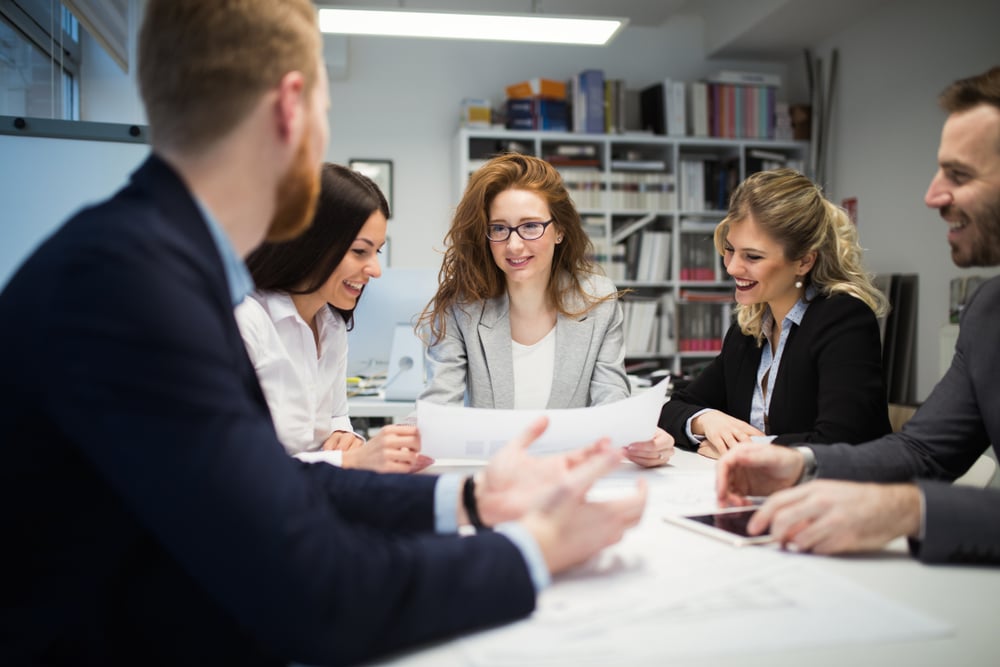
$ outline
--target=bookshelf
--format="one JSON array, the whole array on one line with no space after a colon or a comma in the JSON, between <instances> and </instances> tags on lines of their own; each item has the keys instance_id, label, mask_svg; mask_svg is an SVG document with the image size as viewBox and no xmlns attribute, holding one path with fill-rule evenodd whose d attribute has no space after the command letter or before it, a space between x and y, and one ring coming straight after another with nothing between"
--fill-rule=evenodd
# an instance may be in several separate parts
<instances>
[{"instance_id":1,"label":"bookshelf","mask_svg":"<svg viewBox=\"0 0 1000 667\"><path fill-rule=\"evenodd\" d=\"M517 152L544 158L557 166L595 246L595 257L619 288L630 290L624 299L627 367L642 370L665 369L677 374L699 366L717 354L732 312L732 287L712 240L715 225L724 217L729 191L751 172L783 165L806 170L808 142L668 136L649 134L597 134L460 128L455 147L454 201L459 202L470 174L497 153Z\"/></svg>"}]
</instances>

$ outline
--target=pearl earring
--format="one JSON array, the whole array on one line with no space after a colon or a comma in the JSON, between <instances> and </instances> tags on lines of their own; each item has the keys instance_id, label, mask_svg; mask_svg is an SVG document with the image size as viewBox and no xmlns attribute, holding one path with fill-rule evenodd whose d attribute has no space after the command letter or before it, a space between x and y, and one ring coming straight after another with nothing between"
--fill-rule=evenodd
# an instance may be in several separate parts
<instances>
[{"instance_id":1,"label":"pearl earring","mask_svg":"<svg viewBox=\"0 0 1000 667\"><path fill-rule=\"evenodd\" d=\"M796 289L800 289L803 287L803 283L801 279L797 279L794 285Z\"/></svg>"}]
</instances>

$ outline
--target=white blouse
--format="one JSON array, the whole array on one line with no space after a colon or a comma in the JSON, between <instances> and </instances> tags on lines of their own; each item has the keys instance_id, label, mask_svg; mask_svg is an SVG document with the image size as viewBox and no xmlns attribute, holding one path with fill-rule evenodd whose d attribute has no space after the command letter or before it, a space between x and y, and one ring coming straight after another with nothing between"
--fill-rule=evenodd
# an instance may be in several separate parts
<instances>
[{"instance_id":1,"label":"white blouse","mask_svg":"<svg viewBox=\"0 0 1000 667\"><path fill-rule=\"evenodd\" d=\"M255 291L236 307L235 313L249 356L253 363L270 410L279 439L291 455L319 451L327 438L335 431L354 432L348 414L346 390L347 338L346 325L340 315L329 308L324 308L317 312L319 341L319 351L311 329L298 313L290 296L283 292L263 292ZM340 465L341 452L326 452L323 460ZM316 460L313 454L303 459Z\"/></svg>"},{"instance_id":2,"label":"white blouse","mask_svg":"<svg viewBox=\"0 0 1000 667\"><path fill-rule=\"evenodd\" d=\"M555 326L541 340L532 345L523 345L512 339L514 387L514 409L543 409L547 406L551 391L554 372L556 328Z\"/></svg>"}]
</instances>

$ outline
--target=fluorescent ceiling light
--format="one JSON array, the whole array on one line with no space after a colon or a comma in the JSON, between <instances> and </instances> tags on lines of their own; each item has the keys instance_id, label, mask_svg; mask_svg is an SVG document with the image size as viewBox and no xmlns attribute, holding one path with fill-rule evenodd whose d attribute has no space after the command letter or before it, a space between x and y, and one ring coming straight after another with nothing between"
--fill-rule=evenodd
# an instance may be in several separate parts
<instances>
[{"instance_id":1,"label":"fluorescent ceiling light","mask_svg":"<svg viewBox=\"0 0 1000 667\"><path fill-rule=\"evenodd\" d=\"M575 18L536 14L485 14L388 10L366 10L323 8L319 10L320 30L326 33L483 40L571 44L604 45L627 23L627 19L607 18Z\"/></svg>"}]
</instances>

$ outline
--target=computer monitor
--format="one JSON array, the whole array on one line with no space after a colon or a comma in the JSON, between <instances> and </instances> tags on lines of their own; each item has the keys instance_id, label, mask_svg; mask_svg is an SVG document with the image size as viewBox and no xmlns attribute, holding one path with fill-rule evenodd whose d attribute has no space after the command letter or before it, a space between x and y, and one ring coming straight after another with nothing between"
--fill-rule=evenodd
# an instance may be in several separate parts
<instances>
[{"instance_id":1,"label":"computer monitor","mask_svg":"<svg viewBox=\"0 0 1000 667\"><path fill-rule=\"evenodd\" d=\"M354 329L348 333L348 376L391 376L390 361L394 337L400 324L408 325L411 331L419 315L437 291L439 268L428 269L385 268L380 278L369 281L355 311ZM423 369L423 355L414 360L416 369ZM401 346L397 340L397 350Z\"/></svg>"}]
</instances>

